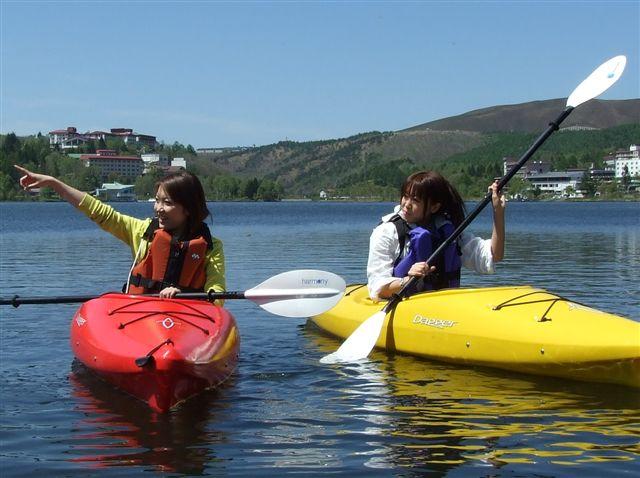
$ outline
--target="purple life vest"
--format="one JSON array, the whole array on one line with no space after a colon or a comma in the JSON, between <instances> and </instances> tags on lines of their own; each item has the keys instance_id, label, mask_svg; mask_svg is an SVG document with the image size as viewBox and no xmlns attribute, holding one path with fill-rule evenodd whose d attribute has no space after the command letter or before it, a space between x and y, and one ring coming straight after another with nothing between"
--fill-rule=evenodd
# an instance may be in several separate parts
<instances>
[{"instance_id":1,"label":"purple life vest","mask_svg":"<svg viewBox=\"0 0 640 478\"><path fill-rule=\"evenodd\" d=\"M426 228L419 226L411 228L407 222L398 215L390 219L396 227L400 244L400 255L394 263L393 277L405 277L414 263L426 261L435 250L454 232L455 228L451 221L441 216L436 216ZM448 288L460 287L461 255L460 247L457 240L451 243L435 260L431 265L436 267L435 272L417 281L415 288L411 293ZM410 241L408 253L403 257L407 236Z\"/></svg>"}]
</instances>

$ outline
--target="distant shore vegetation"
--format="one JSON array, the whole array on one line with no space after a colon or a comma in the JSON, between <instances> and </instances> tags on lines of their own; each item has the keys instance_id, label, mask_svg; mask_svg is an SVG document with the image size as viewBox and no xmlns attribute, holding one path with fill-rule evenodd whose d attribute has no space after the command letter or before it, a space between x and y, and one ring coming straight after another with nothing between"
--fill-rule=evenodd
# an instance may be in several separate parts
<instances>
[{"instance_id":1,"label":"distant shore vegetation","mask_svg":"<svg viewBox=\"0 0 640 478\"><path fill-rule=\"evenodd\" d=\"M19 181L20 174L12 165L16 164L40 173L53 176L82 191L92 193L103 184L100 172L96 167L87 167L77 158L50 148L48 137L39 134L22 138L11 133L6 135L0 135L0 201L49 201L58 199L54 191L44 190L36 195L27 193L20 188ZM96 149L111 149L122 155L138 155L145 152L157 152L166 154L170 157L186 157L189 164L189 169L200 177L207 199L211 201L240 200L252 200L277 201L283 198L284 190L278 183L267 178L243 178L221 173L197 160L195 151L190 145L185 146L177 142L169 146L161 144L152 150L146 150L127 145L121 141L114 140L105 142L92 142L72 151L73 155L95 153ZM141 201L152 198L155 191L155 184L165 173L160 170L152 169L148 173L136 178L121 177L112 173L105 182L118 182L122 184L134 184L137 197Z\"/></svg>"},{"instance_id":2,"label":"distant shore vegetation","mask_svg":"<svg viewBox=\"0 0 640 478\"><path fill-rule=\"evenodd\" d=\"M276 201L284 199L397 201L400 184L410 173L423 169L435 169L450 179L466 200L482 198L491 179L503 176L503 158L521 155L536 138L536 134L505 132L483 134L481 140L464 151L431 161L417 154L413 155L399 150L389 151L384 149L395 133L370 132L345 139L297 143L289 141L250 149L241 153L215 158L197 155L193 147L176 142L170 145L160 143L153 149L129 146L119 140L89 143L72 153L92 153L99 149L115 149L119 154L134 155L154 152L166 154L169 158L185 157L188 170L200 176L208 201L251 200ZM48 137L41 134L19 137L12 133L0 136L0 201L56 200L55 193L43 190L39 195L26 194L18 185L19 173L13 168L14 164L57 177L80 190L92 192L102 184L100 172L93 167L85 167L78 158L50 148ZM640 124L628 124L600 130L576 131L562 131L551 137L532 159L550 162L552 170L602 168L606 155L640 142ZM581 187L587 200L638 200L639 192L630 190L620 179L606 182L592 179L585 175ZM155 183L163 173L153 169L139 178L125 178L112 175L106 181L134 185L138 200L146 200L152 197ZM536 191L526 180L515 178L508 185L509 195L526 197L530 200L558 199ZM232 172L224 167L235 162L244 164L242 172ZM260 166L269 161L279 165L260 175ZM317 160L323 154L323 163Z\"/></svg>"}]
</instances>

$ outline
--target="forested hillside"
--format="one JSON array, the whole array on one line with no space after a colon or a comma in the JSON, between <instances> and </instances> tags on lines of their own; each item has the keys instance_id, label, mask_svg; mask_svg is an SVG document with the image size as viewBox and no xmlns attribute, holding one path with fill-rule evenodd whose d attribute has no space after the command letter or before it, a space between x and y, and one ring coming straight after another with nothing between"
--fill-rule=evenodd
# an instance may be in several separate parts
<instances>
[{"instance_id":1,"label":"forested hillside","mask_svg":"<svg viewBox=\"0 0 640 478\"><path fill-rule=\"evenodd\" d=\"M345 138L306 142L289 141L220 154L196 155L194 148L177 142L170 146L161 144L155 149L172 158L178 156L187 158L188 168L200 176L209 200L248 199L276 200L285 197L318 198L321 190L331 197L391 199L396 197L399 185L408 174L420 169L437 169L451 179L465 197L480 197L491 179L502 174L503 157L520 157L562 107L564 100L548 100L517 105L499 106L444 119L396 132L368 132ZM588 102L571 115L564 126L570 126L553 135L537 153L534 159L550 161L554 170L599 166L606 155L640 142L640 99ZM97 171L84 167L78 160L49 149L48 138L38 135L20 138L11 133L0 138L0 200L19 199L24 196L19 189L13 164L21 164L58 177L83 190L92 190L99 186ZM140 177L136 184L136 192L140 198L148 197L159 172ZM124 153L141 153L123 144L105 145Z\"/></svg>"}]
</instances>

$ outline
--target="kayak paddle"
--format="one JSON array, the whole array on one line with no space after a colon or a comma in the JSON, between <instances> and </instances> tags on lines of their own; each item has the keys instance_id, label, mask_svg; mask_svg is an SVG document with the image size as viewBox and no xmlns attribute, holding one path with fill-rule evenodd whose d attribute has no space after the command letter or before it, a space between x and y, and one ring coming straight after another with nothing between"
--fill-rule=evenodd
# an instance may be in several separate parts
<instances>
[{"instance_id":1,"label":"kayak paddle","mask_svg":"<svg viewBox=\"0 0 640 478\"><path fill-rule=\"evenodd\" d=\"M558 130L560 125L576 107L585 102L598 96L618 81L624 70L626 63L626 57L622 55L610 59L601 65L576 87L567 100L566 107L522 156L517 163L498 183L498 190L502 189L552 133ZM366 358L374 347L381 332L386 315L394 309L407 293L419 277L413 276L398 293L393 295L382 309L363 322L345 341L337 351L323 357L320 361L324 363L349 362ZM492 199L492 194L490 191L477 206L445 241L433 252L426 262L432 264L434 259L446 249L464 230Z\"/></svg>"},{"instance_id":2,"label":"kayak paddle","mask_svg":"<svg viewBox=\"0 0 640 478\"><path fill-rule=\"evenodd\" d=\"M175 298L205 299L210 301L232 299L249 299L272 314L288 317L308 317L319 314L333 307L340 299L344 293L346 285L344 280L336 274L319 270L294 270L278 274L268 279L253 288L242 292L178 293ZM69 296L47 297L26 297L22 298L16 295L12 298L0 298L0 305L12 305L16 307L23 304L47 304L82 303L100 296L100 295ZM147 296L157 296L157 294L143 294Z\"/></svg>"}]
</instances>

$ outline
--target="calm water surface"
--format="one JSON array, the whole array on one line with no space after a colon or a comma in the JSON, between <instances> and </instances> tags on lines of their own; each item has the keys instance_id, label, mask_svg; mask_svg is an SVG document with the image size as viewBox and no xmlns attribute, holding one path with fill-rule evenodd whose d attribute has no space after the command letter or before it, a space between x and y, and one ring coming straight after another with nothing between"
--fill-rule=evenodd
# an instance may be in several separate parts
<instances>
[{"instance_id":1,"label":"calm water surface","mask_svg":"<svg viewBox=\"0 0 640 478\"><path fill-rule=\"evenodd\" d=\"M637 476L640 471L640 400L638 390L530 376L482 368L456 366L375 351L367 362L345 366L320 365L318 359L341 344L300 320L273 316L247 301L228 301L242 334L241 359L233 378L221 388L192 399L169 415L156 415L141 404L99 381L74 361L68 343L69 323L77 305L49 305L0 308L0 444L1 476L183 476L187 475L250 476L345 474L353 476L538 476ZM464 285L532 284L607 311L640 321L640 205L631 203L509 203L507 219L507 257L494 277L463 274ZM245 291L275 273L297 268L318 268L338 273L351 283L364 279L369 232L392 206L388 203L211 203L215 235L224 241L229 289ZM119 288L128 272L130 257L127 248L64 203L0 203L0 296L97 294ZM116 204L117 209L141 218L151 214L150 203ZM474 233L489 237L490 213L485 212L470 226Z\"/></svg>"}]
</instances>

